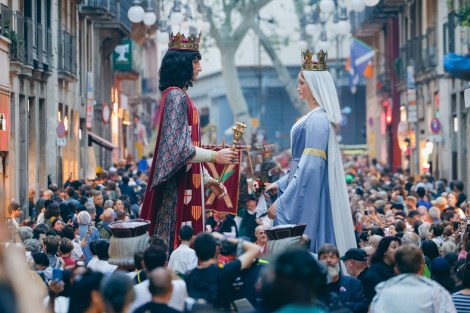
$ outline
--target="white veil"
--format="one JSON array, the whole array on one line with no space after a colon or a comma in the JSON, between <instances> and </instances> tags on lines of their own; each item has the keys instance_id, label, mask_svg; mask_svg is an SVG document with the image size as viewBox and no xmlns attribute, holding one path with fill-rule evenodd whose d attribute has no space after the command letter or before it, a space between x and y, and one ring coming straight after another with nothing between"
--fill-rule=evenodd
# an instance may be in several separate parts
<instances>
[{"instance_id":1,"label":"white veil","mask_svg":"<svg viewBox=\"0 0 470 313\"><path fill-rule=\"evenodd\" d=\"M327 153L328 169L329 189L334 231L336 242L336 246L342 256L348 249L357 247L353 226L352 216L350 206L340 150L337 140L334 125L339 125L342 118L337 93L332 77L328 71L303 71L304 77L317 103L325 110L331 123L328 142L328 149Z\"/></svg>"}]
</instances>

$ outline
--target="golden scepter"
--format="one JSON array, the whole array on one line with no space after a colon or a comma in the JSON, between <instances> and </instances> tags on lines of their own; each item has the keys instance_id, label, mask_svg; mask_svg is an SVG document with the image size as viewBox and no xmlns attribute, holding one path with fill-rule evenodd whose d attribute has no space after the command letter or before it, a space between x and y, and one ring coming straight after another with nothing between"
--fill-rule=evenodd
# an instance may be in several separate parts
<instances>
[{"instance_id":1,"label":"golden scepter","mask_svg":"<svg viewBox=\"0 0 470 313\"><path fill-rule=\"evenodd\" d=\"M233 151L235 151L240 139L241 139L244 133L244 129L248 126L242 122L236 122L234 126L232 127L233 135L233 142L230 148ZM223 170L220 176L219 177L219 182L222 182L222 180L227 168L227 165L225 165Z\"/></svg>"}]
</instances>

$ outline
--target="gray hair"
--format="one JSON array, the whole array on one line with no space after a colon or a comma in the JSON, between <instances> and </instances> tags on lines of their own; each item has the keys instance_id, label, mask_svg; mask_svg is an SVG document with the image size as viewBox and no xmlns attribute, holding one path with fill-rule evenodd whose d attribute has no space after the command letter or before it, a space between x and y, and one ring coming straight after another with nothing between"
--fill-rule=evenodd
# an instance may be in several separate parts
<instances>
[{"instance_id":1,"label":"gray hair","mask_svg":"<svg viewBox=\"0 0 470 313\"><path fill-rule=\"evenodd\" d=\"M22 226L18 228L18 233L23 243L24 242L28 239L32 239L33 237L33 232L32 228L26 226Z\"/></svg>"},{"instance_id":2,"label":"gray hair","mask_svg":"<svg viewBox=\"0 0 470 313\"><path fill-rule=\"evenodd\" d=\"M85 204L86 210L90 215L95 214L96 214L96 208L94 203L92 202L86 202Z\"/></svg>"},{"instance_id":3,"label":"gray hair","mask_svg":"<svg viewBox=\"0 0 470 313\"><path fill-rule=\"evenodd\" d=\"M41 246L39 242L39 240L35 239L26 239L23 244L26 251L30 251L33 256L33 254L41 252Z\"/></svg>"},{"instance_id":4,"label":"gray hair","mask_svg":"<svg viewBox=\"0 0 470 313\"><path fill-rule=\"evenodd\" d=\"M107 208L112 208L114 204L114 201L112 200L107 200L104 202L104 206L105 210Z\"/></svg>"},{"instance_id":5,"label":"gray hair","mask_svg":"<svg viewBox=\"0 0 470 313\"><path fill-rule=\"evenodd\" d=\"M89 225L91 222L91 215L86 211L81 211L77 216L77 220L80 225Z\"/></svg>"},{"instance_id":6,"label":"gray hair","mask_svg":"<svg viewBox=\"0 0 470 313\"><path fill-rule=\"evenodd\" d=\"M425 222L418 227L418 232L420 239L427 240L431 238L431 235L429 231L431 226L431 224L427 222Z\"/></svg>"},{"instance_id":7,"label":"gray hair","mask_svg":"<svg viewBox=\"0 0 470 313\"><path fill-rule=\"evenodd\" d=\"M448 253L456 253L457 251L457 246L453 242L448 240L443 243L440 249L441 251L442 256L443 256Z\"/></svg>"},{"instance_id":8,"label":"gray hair","mask_svg":"<svg viewBox=\"0 0 470 313\"><path fill-rule=\"evenodd\" d=\"M104 220L109 220L113 221L114 219L114 210L110 208L106 209L105 209L103 213L102 218Z\"/></svg>"},{"instance_id":9,"label":"gray hair","mask_svg":"<svg viewBox=\"0 0 470 313\"><path fill-rule=\"evenodd\" d=\"M402 243L405 245L414 245L419 247L420 242L420 238L419 237L416 233L412 232L407 232L403 235L402 239Z\"/></svg>"},{"instance_id":10,"label":"gray hair","mask_svg":"<svg viewBox=\"0 0 470 313\"><path fill-rule=\"evenodd\" d=\"M440 216L440 211L439 209L435 207L431 207L428 211L429 215L432 219L438 219Z\"/></svg>"}]
</instances>

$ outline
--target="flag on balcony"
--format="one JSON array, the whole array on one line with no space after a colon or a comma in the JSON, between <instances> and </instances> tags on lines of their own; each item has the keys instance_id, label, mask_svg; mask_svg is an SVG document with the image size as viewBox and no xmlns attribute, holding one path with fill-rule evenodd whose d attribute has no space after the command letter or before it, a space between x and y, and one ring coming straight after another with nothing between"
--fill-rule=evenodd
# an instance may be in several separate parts
<instances>
[{"instance_id":1,"label":"flag on balcony","mask_svg":"<svg viewBox=\"0 0 470 313\"><path fill-rule=\"evenodd\" d=\"M372 76L372 59L375 53L373 49L369 46L356 38L352 38L350 56L347 61L346 65L346 69L350 73L350 77L349 81L351 92L355 93L360 80L362 77L371 78Z\"/></svg>"}]
</instances>

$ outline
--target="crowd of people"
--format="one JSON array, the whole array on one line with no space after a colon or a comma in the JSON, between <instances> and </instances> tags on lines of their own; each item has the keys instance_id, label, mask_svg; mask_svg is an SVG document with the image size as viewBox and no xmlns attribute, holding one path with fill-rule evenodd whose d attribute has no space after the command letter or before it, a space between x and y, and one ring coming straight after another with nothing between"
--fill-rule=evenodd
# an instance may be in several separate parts
<instances>
[{"instance_id":1,"label":"crowd of people","mask_svg":"<svg viewBox=\"0 0 470 313\"><path fill-rule=\"evenodd\" d=\"M206 212L206 232L195 234L190 225L179 228L178 248L173 249L165 239L153 235L146 249L135 254L135 270L124 269L108 262L111 232L109 225L115 221L138 218L149 169L141 161L139 166L121 164L98 174L96 181L68 180L62 188L52 185L36 198L32 190L28 203L21 205L13 200L8 208L8 232L3 235L0 259L1 293L0 312L28 312L20 300L29 287L38 295L26 301L41 300L44 311L55 312L251 312L396 312L406 308L406 312L468 312L470 305L470 265L467 218L470 214L470 203L463 192L464 183L425 176L415 180L399 168L394 174L373 159L370 163L365 156L345 157L344 164L357 245L342 255L334 244L326 243L315 253L310 252L312 239L306 235L276 240L269 240L264 224L255 214L258 199L252 193L252 179L261 175L272 181L283 174L288 165L281 166L285 153L273 157L266 154L253 175L247 167L241 177L238 215ZM21 276L28 284L28 288L15 288L16 273L7 270L12 261L22 270Z\"/></svg>"}]
</instances>

